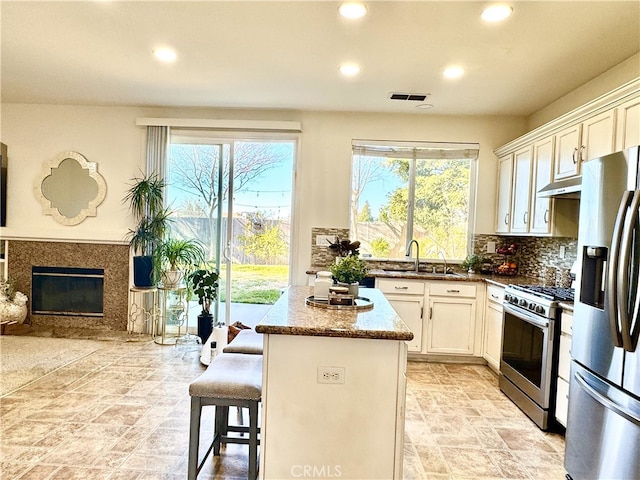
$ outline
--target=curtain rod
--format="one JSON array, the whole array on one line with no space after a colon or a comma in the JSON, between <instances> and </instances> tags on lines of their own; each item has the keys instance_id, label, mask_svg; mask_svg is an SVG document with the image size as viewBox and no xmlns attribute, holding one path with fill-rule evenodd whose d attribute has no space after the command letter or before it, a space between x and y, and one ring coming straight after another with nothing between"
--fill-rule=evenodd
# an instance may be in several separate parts
<instances>
[{"instance_id":1,"label":"curtain rod","mask_svg":"<svg viewBox=\"0 0 640 480\"><path fill-rule=\"evenodd\" d=\"M199 119L167 118L158 118L144 117L136 119L136 126L164 126L186 128L206 128L224 130L249 130L302 132L301 122L287 121L271 121L249 120L233 120Z\"/></svg>"}]
</instances>

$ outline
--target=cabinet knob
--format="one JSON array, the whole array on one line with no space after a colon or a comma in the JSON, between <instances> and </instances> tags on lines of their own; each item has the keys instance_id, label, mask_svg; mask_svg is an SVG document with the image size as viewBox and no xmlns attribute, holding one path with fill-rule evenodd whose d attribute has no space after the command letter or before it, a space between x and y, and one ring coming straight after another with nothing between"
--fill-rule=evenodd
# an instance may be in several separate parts
<instances>
[{"instance_id":1,"label":"cabinet knob","mask_svg":"<svg viewBox=\"0 0 640 480\"><path fill-rule=\"evenodd\" d=\"M504 219L504 224L507 225L509 224L509 213L506 213Z\"/></svg>"},{"instance_id":2,"label":"cabinet knob","mask_svg":"<svg viewBox=\"0 0 640 480\"><path fill-rule=\"evenodd\" d=\"M572 157L573 164L577 164L577 158L578 148L576 147L573 152Z\"/></svg>"},{"instance_id":3,"label":"cabinet knob","mask_svg":"<svg viewBox=\"0 0 640 480\"><path fill-rule=\"evenodd\" d=\"M461 291L458 289L447 289L447 293L458 293Z\"/></svg>"},{"instance_id":4,"label":"cabinet knob","mask_svg":"<svg viewBox=\"0 0 640 480\"><path fill-rule=\"evenodd\" d=\"M528 215L528 211L525 211L523 215L523 224L526 225L527 223Z\"/></svg>"},{"instance_id":5,"label":"cabinet knob","mask_svg":"<svg viewBox=\"0 0 640 480\"><path fill-rule=\"evenodd\" d=\"M548 222L548 216L549 210L547 209L546 208L543 218L544 223L547 224Z\"/></svg>"},{"instance_id":6,"label":"cabinet knob","mask_svg":"<svg viewBox=\"0 0 640 480\"><path fill-rule=\"evenodd\" d=\"M394 288L397 290L406 290L409 288L406 286L395 286Z\"/></svg>"}]
</instances>

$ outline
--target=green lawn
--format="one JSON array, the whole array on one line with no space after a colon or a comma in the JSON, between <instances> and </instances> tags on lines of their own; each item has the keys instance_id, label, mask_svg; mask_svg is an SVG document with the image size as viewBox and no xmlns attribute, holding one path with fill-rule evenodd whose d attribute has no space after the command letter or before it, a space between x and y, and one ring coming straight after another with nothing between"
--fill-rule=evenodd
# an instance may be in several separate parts
<instances>
[{"instance_id":1,"label":"green lawn","mask_svg":"<svg viewBox=\"0 0 640 480\"><path fill-rule=\"evenodd\" d=\"M264 304L273 304L280 297L280 290L288 285L288 279L289 269L288 265L232 265L232 278L231 301L241 303ZM226 294L223 283L221 280L221 301L226 301ZM221 279L225 277L227 268L223 267L221 271Z\"/></svg>"}]
</instances>

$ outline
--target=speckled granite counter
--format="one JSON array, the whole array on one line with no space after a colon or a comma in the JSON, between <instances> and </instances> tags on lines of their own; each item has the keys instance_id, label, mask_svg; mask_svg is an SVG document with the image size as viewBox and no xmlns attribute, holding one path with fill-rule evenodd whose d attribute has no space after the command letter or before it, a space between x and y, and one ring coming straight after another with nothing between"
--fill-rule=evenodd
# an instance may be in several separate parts
<instances>
[{"instance_id":1,"label":"speckled granite counter","mask_svg":"<svg viewBox=\"0 0 640 480\"><path fill-rule=\"evenodd\" d=\"M374 304L374 308L370 310L354 310L344 309L334 310L305 304L305 298L313 293L313 287L293 286L288 288L256 327L256 331L260 333L294 335L396 340L407 341L413 339L413 334L391 306L380 290L369 288L361 288L359 296L369 298Z\"/></svg>"}]
</instances>

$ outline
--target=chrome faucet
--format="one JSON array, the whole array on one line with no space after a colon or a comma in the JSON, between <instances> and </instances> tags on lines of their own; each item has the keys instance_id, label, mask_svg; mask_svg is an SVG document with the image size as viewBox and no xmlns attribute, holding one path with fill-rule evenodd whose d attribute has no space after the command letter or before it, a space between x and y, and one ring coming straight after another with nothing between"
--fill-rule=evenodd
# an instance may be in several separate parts
<instances>
[{"instance_id":1,"label":"chrome faucet","mask_svg":"<svg viewBox=\"0 0 640 480\"><path fill-rule=\"evenodd\" d=\"M409 257L411 256L412 245L415 243L416 247L415 269L416 272L420 271L419 270L419 243L414 238L409 244L406 251L406 256Z\"/></svg>"},{"instance_id":2,"label":"chrome faucet","mask_svg":"<svg viewBox=\"0 0 640 480\"><path fill-rule=\"evenodd\" d=\"M442 257L444 265L444 269L443 272L445 276L447 273L447 264L445 256L443 251L439 251L439 255Z\"/></svg>"}]
</instances>

